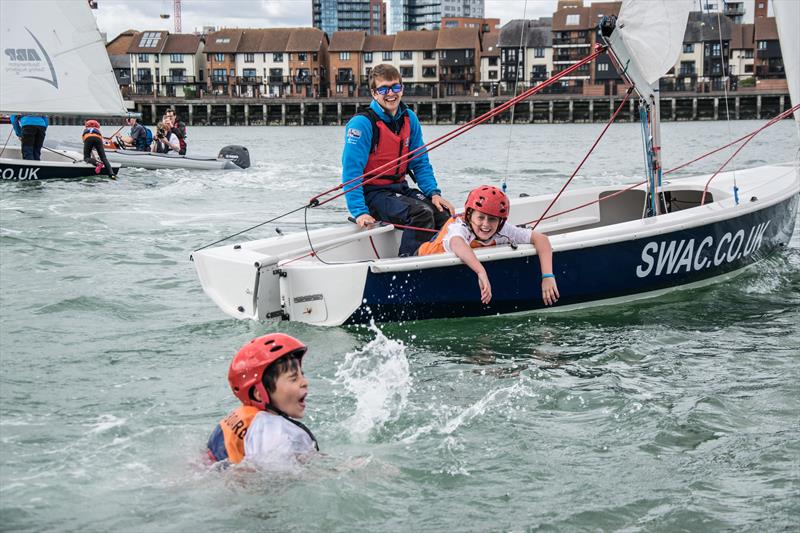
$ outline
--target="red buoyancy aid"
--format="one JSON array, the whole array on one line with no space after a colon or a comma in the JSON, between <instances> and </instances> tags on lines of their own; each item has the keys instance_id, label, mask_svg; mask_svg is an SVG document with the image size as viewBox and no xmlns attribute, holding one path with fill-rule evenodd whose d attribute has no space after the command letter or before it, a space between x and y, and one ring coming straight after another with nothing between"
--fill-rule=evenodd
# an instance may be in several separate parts
<instances>
[{"instance_id":1,"label":"red buoyancy aid","mask_svg":"<svg viewBox=\"0 0 800 533\"><path fill-rule=\"evenodd\" d=\"M398 132L396 134L371 108L362 113L372 122L373 136L372 147L364 170L365 180L380 172L380 176L368 182L365 186L378 186L389 185L404 182L408 169L407 160L399 161L392 167L386 168L379 172L373 172L386 164L396 160L409 152L410 138L410 122L405 114L402 115Z\"/></svg>"},{"instance_id":2,"label":"red buoyancy aid","mask_svg":"<svg viewBox=\"0 0 800 533\"><path fill-rule=\"evenodd\" d=\"M212 460L219 461L226 459L235 464L241 462L245 456L245 450L244 441L246 433L255 417L261 411L253 406L241 406L233 411L224 419L217 426L209 439L208 446L208 453Z\"/></svg>"}]
</instances>

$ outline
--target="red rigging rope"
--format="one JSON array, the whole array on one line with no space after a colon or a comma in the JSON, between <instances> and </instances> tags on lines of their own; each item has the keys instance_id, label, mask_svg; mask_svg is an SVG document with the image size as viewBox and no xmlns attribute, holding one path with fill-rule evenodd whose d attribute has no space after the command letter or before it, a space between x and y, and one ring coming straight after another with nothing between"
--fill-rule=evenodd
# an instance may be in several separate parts
<instances>
[{"instance_id":1,"label":"red rigging rope","mask_svg":"<svg viewBox=\"0 0 800 533\"><path fill-rule=\"evenodd\" d=\"M766 124L757 130L746 140L742 144L720 167L708 180L705 185L701 199L700 205L704 205L710 183L738 154L755 136L756 134L770 126L784 117L790 115L800 108L800 104L796 104L796 105L780 114L771 120Z\"/></svg>"},{"instance_id":2,"label":"red rigging rope","mask_svg":"<svg viewBox=\"0 0 800 533\"><path fill-rule=\"evenodd\" d=\"M446 134L377 168L372 172L363 174L338 185L315 196L310 200L308 205L314 207L327 203L351 191L363 186L380 177L392 171L398 163L407 163L420 157L492 118L504 112L521 101L540 91L576 70L605 52L606 48L600 46L593 53L542 83L523 92L491 110ZM343 191L323 200L319 198L341 190ZM353 187L346 188L349 184Z\"/></svg>"}]
</instances>

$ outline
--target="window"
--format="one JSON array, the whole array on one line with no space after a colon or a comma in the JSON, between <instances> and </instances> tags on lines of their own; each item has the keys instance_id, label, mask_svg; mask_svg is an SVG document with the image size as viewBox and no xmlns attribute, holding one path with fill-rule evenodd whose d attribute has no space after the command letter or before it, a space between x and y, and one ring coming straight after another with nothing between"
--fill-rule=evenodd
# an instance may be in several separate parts
<instances>
[{"instance_id":1,"label":"window","mask_svg":"<svg viewBox=\"0 0 800 533\"><path fill-rule=\"evenodd\" d=\"M745 65L744 66L744 72L747 73L753 73L753 65L751 64L747 64Z\"/></svg>"},{"instance_id":2,"label":"window","mask_svg":"<svg viewBox=\"0 0 800 533\"><path fill-rule=\"evenodd\" d=\"M230 75L231 77L235 77L236 74L235 69L236 68L231 68L230 71Z\"/></svg>"},{"instance_id":3,"label":"window","mask_svg":"<svg viewBox=\"0 0 800 533\"><path fill-rule=\"evenodd\" d=\"M401 66L399 70L402 78L413 78L414 76L414 71L413 66Z\"/></svg>"},{"instance_id":4,"label":"window","mask_svg":"<svg viewBox=\"0 0 800 533\"><path fill-rule=\"evenodd\" d=\"M427 78L436 77L436 67L434 66L425 66L427 67L423 67L422 74L422 78Z\"/></svg>"},{"instance_id":5,"label":"window","mask_svg":"<svg viewBox=\"0 0 800 533\"><path fill-rule=\"evenodd\" d=\"M254 63L254 53L245 53L244 56L244 62L247 63Z\"/></svg>"},{"instance_id":6,"label":"window","mask_svg":"<svg viewBox=\"0 0 800 533\"><path fill-rule=\"evenodd\" d=\"M220 44L229 44L230 42L230 38L228 37L218 37L215 39L215 43Z\"/></svg>"},{"instance_id":7,"label":"window","mask_svg":"<svg viewBox=\"0 0 800 533\"><path fill-rule=\"evenodd\" d=\"M273 62L283 62L283 53L273 53Z\"/></svg>"},{"instance_id":8,"label":"window","mask_svg":"<svg viewBox=\"0 0 800 533\"><path fill-rule=\"evenodd\" d=\"M684 76L691 75L695 74L695 61L681 61L680 67L679 74Z\"/></svg>"},{"instance_id":9,"label":"window","mask_svg":"<svg viewBox=\"0 0 800 533\"><path fill-rule=\"evenodd\" d=\"M498 64L498 58L496 57L489 57L488 60L488 65L491 66L497 66Z\"/></svg>"},{"instance_id":10,"label":"window","mask_svg":"<svg viewBox=\"0 0 800 533\"><path fill-rule=\"evenodd\" d=\"M607 72L608 70L608 66L610 66L606 63L598 63L597 66L597 71L600 72Z\"/></svg>"},{"instance_id":11,"label":"window","mask_svg":"<svg viewBox=\"0 0 800 533\"><path fill-rule=\"evenodd\" d=\"M312 55L312 61L316 61L318 60L318 56L317 52L313 52Z\"/></svg>"},{"instance_id":12,"label":"window","mask_svg":"<svg viewBox=\"0 0 800 533\"><path fill-rule=\"evenodd\" d=\"M544 58L545 56L545 51L543 47L536 47L538 48L534 48L534 57L537 58Z\"/></svg>"},{"instance_id":13,"label":"window","mask_svg":"<svg viewBox=\"0 0 800 533\"><path fill-rule=\"evenodd\" d=\"M387 61L391 61L392 59L392 52L390 51L386 51L382 52L382 60Z\"/></svg>"},{"instance_id":14,"label":"window","mask_svg":"<svg viewBox=\"0 0 800 533\"><path fill-rule=\"evenodd\" d=\"M439 55L440 59L444 59L448 56L446 56L446 51L444 50L440 50Z\"/></svg>"},{"instance_id":15,"label":"window","mask_svg":"<svg viewBox=\"0 0 800 533\"><path fill-rule=\"evenodd\" d=\"M411 60L413 59L413 55L411 51L401 51L400 54L400 60Z\"/></svg>"},{"instance_id":16,"label":"window","mask_svg":"<svg viewBox=\"0 0 800 533\"><path fill-rule=\"evenodd\" d=\"M684 43L683 46L683 53L693 53L694 51L694 43Z\"/></svg>"},{"instance_id":17,"label":"window","mask_svg":"<svg viewBox=\"0 0 800 533\"><path fill-rule=\"evenodd\" d=\"M298 52L298 61L307 61L307 55L309 55L305 52Z\"/></svg>"},{"instance_id":18,"label":"window","mask_svg":"<svg viewBox=\"0 0 800 533\"><path fill-rule=\"evenodd\" d=\"M431 60L435 59L435 51L424 51L423 54L423 59L427 60Z\"/></svg>"},{"instance_id":19,"label":"window","mask_svg":"<svg viewBox=\"0 0 800 533\"><path fill-rule=\"evenodd\" d=\"M347 52L340 52L339 55L339 59L342 60L349 60L350 58L350 53L349 51Z\"/></svg>"},{"instance_id":20,"label":"window","mask_svg":"<svg viewBox=\"0 0 800 533\"><path fill-rule=\"evenodd\" d=\"M160 40L161 36L160 32L144 32L139 45L142 48L155 48Z\"/></svg>"},{"instance_id":21,"label":"window","mask_svg":"<svg viewBox=\"0 0 800 533\"><path fill-rule=\"evenodd\" d=\"M246 78L256 78L257 74L256 73L256 69L251 68L249 69L243 69L243 77Z\"/></svg>"},{"instance_id":22,"label":"window","mask_svg":"<svg viewBox=\"0 0 800 533\"><path fill-rule=\"evenodd\" d=\"M144 63L150 62L149 61L149 54L145 53L142 53L138 54L138 61Z\"/></svg>"},{"instance_id":23,"label":"window","mask_svg":"<svg viewBox=\"0 0 800 533\"><path fill-rule=\"evenodd\" d=\"M468 60L469 59L474 57L474 50L472 49L465 49L465 56Z\"/></svg>"},{"instance_id":24,"label":"window","mask_svg":"<svg viewBox=\"0 0 800 533\"><path fill-rule=\"evenodd\" d=\"M148 68L138 68L137 71L137 77L138 81L152 81L152 73L150 69Z\"/></svg>"},{"instance_id":25,"label":"window","mask_svg":"<svg viewBox=\"0 0 800 533\"><path fill-rule=\"evenodd\" d=\"M754 56L754 51L751 49L746 49L745 51L744 49L744 53L743 57L748 59L752 59Z\"/></svg>"},{"instance_id":26,"label":"window","mask_svg":"<svg viewBox=\"0 0 800 533\"><path fill-rule=\"evenodd\" d=\"M227 80L227 76L226 69L213 69L212 72L212 78L214 82L224 82Z\"/></svg>"},{"instance_id":27,"label":"window","mask_svg":"<svg viewBox=\"0 0 800 533\"><path fill-rule=\"evenodd\" d=\"M364 52L363 57L365 63L371 63L373 59L373 55L372 52Z\"/></svg>"},{"instance_id":28,"label":"window","mask_svg":"<svg viewBox=\"0 0 800 533\"><path fill-rule=\"evenodd\" d=\"M580 23L580 14L568 14L566 18L566 20L565 24L568 25L579 25Z\"/></svg>"},{"instance_id":29,"label":"window","mask_svg":"<svg viewBox=\"0 0 800 533\"><path fill-rule=\"evenodd\" d=\"M758 45L758 50L766 50L767 48L767 41L763 40L759 41L758 40L757 47Z\"/></svg>"},{"instance_id":30,"label":"window","mask_svg":"<svg viewBox=\"0 0 800 533\"><path fill-rule=\"evenodd\" d=\"M713 43L711 47L711 54L714 58L720 56L720 43L716 42L718 43Z\"/></svg>"},{"instance_id":31,"label":"window","mask_svg":"<svg viewBox=\"0 0 800 533\"><path fill-rule=\"evenodd\" d=\"M342 93L343 91L343 86L341 84L337 84L336 87L336 93Z\"/></svg>"},{"instance_id":32,"label":"window","mask_svg":"<svg viewBox=\"0 0 800 533\"><path fill-rule=\"evenodd\" d=\"M224 54L220 53L216 53L215 55L214 53L214 60L218 62L222 62L226 59L225 58Z\"/></svg>"},{"instance_id":33,"label":"window","mask_svg":"<svg viewBox=\"0 0 800 533\"><path fill-rule=\"evenodd\" d=\"M170 62L175 63L183 63L184 55L182 54L170 54Z\"/></svg>"},{"instance_id":34,"label":"window","mask_svg":"<svg viewBox=\"0 0 800 533\"><path fill-rule=\"evenodd\" d=\"M488 71L488 78L494 80L496 80L498 77L498 72L495 70L492 70Z\"/></svg>"}]
</instances>

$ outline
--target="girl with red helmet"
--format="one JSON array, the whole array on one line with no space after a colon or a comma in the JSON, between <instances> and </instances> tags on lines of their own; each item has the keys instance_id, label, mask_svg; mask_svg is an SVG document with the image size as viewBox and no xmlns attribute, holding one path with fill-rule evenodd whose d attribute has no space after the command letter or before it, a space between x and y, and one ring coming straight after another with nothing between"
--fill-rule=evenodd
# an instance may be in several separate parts
<instances>
[{"instance_id":1,"label":"girl with red helmet","mask_svg":"<svg viewBox=\"0 0 800 533\"><path fill-rule=\"evenodd\" d=\"M104 139L100 131L100 125L98 121L94 120L87 120L85 123L85 128L82 134L83 146L83 153L84 161L95 166L95 171L98 175L104 168L107 175L112 178L116 178L111 165L107 158L104 147ZM92 151L97 152L97 160L93 156Z\"/></svg>"},{"instance_id":2,"label":"girl with red helmet","mask_svg":"<svg viewBox=\"0 0 800 533\"><path fill-rule=\"evenodd\" d=\"M488 305L492 297L491 286L485 269L474 253L474 248L507 244L514 246L518 244L529 243L535 247L539 259L542 276L541 282L542 296L545 305L551 305L558 301L559 295L552 267L552 248L547 236L529 229L505 224L510 212L510 205L507 196L497 187L483 185L471 191L465 204L465 213L463 217L451 218L431 241L422 244L416 254L420 256L451 252L460 258L478 277L481 302Z\"/></svg>"},{"instance_id":3,"label":"girl with red helmet","mask_svg":"<svg viewBox=\"0 0 800 533\"><path fill-rule=\"evenodd\" d=\"M208 455L214 461L227 461L234 464L246 459L257 462L277 464L302 460L319 449L315 438L308 428L295 419L304 417L308 384L302 370L302 359L307 349L303 343L289 335L274 333L254 339L242 347L233 359L229 368L228 380L234 395L242 402L242 406L234 410L216 426L208 441Z\"/></svg>"}]
</instances>

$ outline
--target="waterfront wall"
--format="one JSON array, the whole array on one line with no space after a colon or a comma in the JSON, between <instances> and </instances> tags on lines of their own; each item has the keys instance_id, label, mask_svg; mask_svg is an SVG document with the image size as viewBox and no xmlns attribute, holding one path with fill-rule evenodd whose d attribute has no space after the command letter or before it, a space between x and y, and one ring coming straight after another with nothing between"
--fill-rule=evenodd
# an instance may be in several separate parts
<instances>
[{"instance_id":1,"label":"waterfront wall","mask_svg":"<svg viewBox=\"0 0 800 533\"><path fill-rule=\"evenodd\" d=\"M136 99L133 110L142 114L142 123L152 126L168 108L174 108L183 122L189 125L231 126L236 125L341 125L372 101L368 98L334 100L330 99L265 99L260 101L224 98L195 100L160 98ZM727 96L727 103L724 95L661 95L661 121L725 120L729 115L732 120L770 118L791 107L789 95L784 93L772 93L740 94ZM492 118L490 123L586 123L607 121L622 100L621 96L585 97L546 96L527 100ZM501 98L404 99L415 111L423 124L458 124L467 122L507 102L509 97ZM638 121L638 101L632 98L616 119L623 122ZM82 120L74 120L69 117L54 117L53 124L82 124Z\"/></svg>"}]
</instances>

